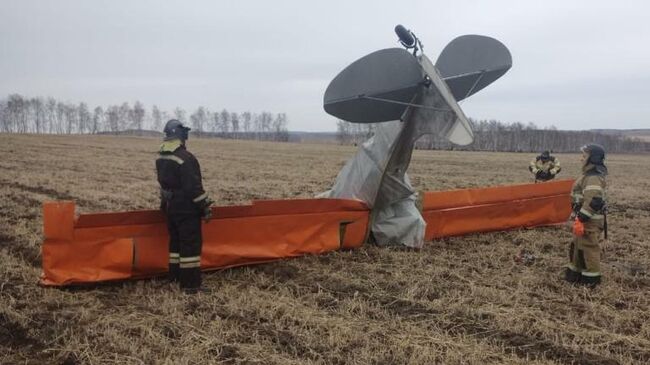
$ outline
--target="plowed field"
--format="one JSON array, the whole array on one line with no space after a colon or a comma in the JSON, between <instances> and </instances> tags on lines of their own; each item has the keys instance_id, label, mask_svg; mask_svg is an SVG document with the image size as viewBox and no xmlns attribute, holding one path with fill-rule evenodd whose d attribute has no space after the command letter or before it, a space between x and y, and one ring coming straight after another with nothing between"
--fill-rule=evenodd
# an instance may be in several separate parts
<instances>
[{"instance_id":1,"label":"plowed field","mask_svg":"<svg viewBox=\"0 0 650 365\"><path fill-rule=\"evenodd\" d=\"M650 364L650 156L609 155L610 238L603 246L604 285L594 290L570 286L560 279L571 236L563 227L552 227L466 236L429 242L420 251L380 248L369 245L359 249L204 274L204 284L212 293L187 297L161 279L156 279L72 289L55 289L38 287L42 233L41 202L54 199L75 199L81 212L115 211L158 207L158 191L153 163L159 141L151 138L97 136L41 136L0 134L0 267L0 364L73 364L196 364L200 363L255 364ZM272 143L190 139L189 148L200 160L206 188L219 205L243 204L252 199L311 197L328 188L355 148L330 145ZM415 151L410 173L415 189L424 191L530 182L527 165L533 154L485 153L444 151ZM559 155L563 178L574 177L579 173L578 154ZM519 264L512 258L524 249L535 255L530 265Z\"/></svg>"}]
</instances>

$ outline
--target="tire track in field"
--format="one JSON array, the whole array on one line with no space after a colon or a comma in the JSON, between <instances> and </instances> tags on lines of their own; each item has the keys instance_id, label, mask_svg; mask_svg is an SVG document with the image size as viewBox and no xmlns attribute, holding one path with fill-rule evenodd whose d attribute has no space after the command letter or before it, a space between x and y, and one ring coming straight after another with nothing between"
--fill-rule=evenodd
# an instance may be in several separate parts
<instances>
[{"instance_id":1,"label":"tire track in field","mask_svg":"<svg viewBox=\"0 0 650 365\"><path fill-rule=\"evenodd\" d=\"M31 336L28 328L13 320L9 316L3 312L0 312L0 348L4 347L9 354L19 348L22 355L29 354L33 357L35 352L40 355L43 349L47 348L45 344L40 340ZM43 363L48 361L41 356L38 356L39 360L35 358L30 359L37 362L44 361ZM18 361L18 357L16 357L16 361Z\"/></svg>"},{"instance_id":2,"label":"tire track in field","mask_svg":"<svg viewBox=\"0 0 650 365\"><path fill-rule=\"evenodd\" d=\"M12 256L17 257L21 257L26 263L32 267L41 267L41 259L39 250L29 247L23 243L11 236L7 235L3 233L0 233L0 241L4 247L6 247L8 251Z\"/></svg>"},{"instance_id":3,"label":"tire track in field","mask_svg":"<svg viewBox=\"0 0 650 365\"><path fill-rule=\"evenodd\" d=\"M488 316L473 316L468 313L455 311L451 314L427 307L422 304L406 300L399 300L389 297L370 298L369 300L379 302L384 310L408 320L420 320L425 315L427 319L446 318L439 321L434 320L435 326L432 330L441 329L453 336L469 336L486 341L524 359L529 358L554 360L561 363L576 364L605 365L616 365L621 364L617 359L581 350L576 350L554 343L540 335L533 335L501 329L492 324L493 319ZM618 350L616 352L626 355L641 363L650 363L650 350L632 350L623 343L612 343L609 347Z\"/></svg>"},{"instance_id":4,"label":"tire track in field","mask_svg":"<svg viewBox=\"0 0 650 365\"><path fill-rule=\"evenodd\" d=\"M568 364L613 365L622 364L617 359L583 350L577 350L554 342L545 338L543 334L528 334L499 328L489 314L476 315L463 311L446 312L435 308L431 308L422 303L396 298L388 293L378 293L365 287L330 277L325 280L313 280L320 283L317 287L312 284L304 286L299 284L295 295L301 295L313 289L313 293L323 291L328 294L316 302L322 310L333 311L346 300L360 295L369 303L378 303L381 309L391 315L416 324L426 319L424 326L432 331L443 331L453 337L471 337L485 342L508 353L524 359L550 360ZM609 350L627 357L639 363L650 363L650 350L632 347L621 341L615 341L608 346ZM255 267L259 271L279 277L282 282L295 277L292 272L287 273L283 265L272 264Z\"/></svg>"},{"instance_id":5,"label":"tire track in field","mask_svg":"<svg viewBox=\"0 0 650 365\"><path fill-rule=\"evenodd\" d=\"M4 184L11 188L36 194L44 195L48 197L52 198L56 200L74 200L77 204L92 208L103 208L102 206L93 201L81 198L76 197L68 193L58 191L54 189L49 188L42 186L31 186L24 184L16 182L4 180L0 180L0 183Z\"/></svg>"},{"instance_id":6,"label":"tire track in field","mask_svg":"<svg viewBox=\"0 0 650 365\"><path fill-rule=\"evenodd\" d=\"M92 201L75 197L71 194L59 192L53 189L41 186L31 186L17 182L0 179L0 183L9 189L9 193L4 195L4 198L10 200L20 207L32 208L41 206L43 201L26 195L25 192L39 195L58 200L73 200L84 206L101 209L103 207ZM40 247L33 247L27 244L19 237L11 233L11 229L4 229L0 234L0 242L13 256L22 258L26 263L32 267L41 267ZM0 223L4 222L9 228L15 225L22 220L31 220L38 219L38 214L33 212L12 210L8 209L8 205L4 204L0 209Z\"/></svg>"},{"instance_id":7,"label":"tire track in field","mask_svg":"<svg viewBox=\"0 0 650 365\"><path fill-rule=\"evenodd\" d=\"M25 221L32 221L38 219L38 215L33 209L41 204L39 200L26 196L14 190L8 194L4 194L2 198L4 203L0 208L0 237L1 247L7 249L11 256L22 258L24 262L32 267L36 267L40 266L40 253L38 248L28 244L23 240L14 231L14 227Z\"/></svg>"}]
</instances>

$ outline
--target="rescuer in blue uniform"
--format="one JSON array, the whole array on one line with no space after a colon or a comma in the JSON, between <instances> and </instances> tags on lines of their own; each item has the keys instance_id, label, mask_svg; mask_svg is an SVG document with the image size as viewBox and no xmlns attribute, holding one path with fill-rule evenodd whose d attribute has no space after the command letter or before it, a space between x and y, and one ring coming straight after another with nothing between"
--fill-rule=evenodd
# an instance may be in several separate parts
<instances>
[{"instance_id":1,"label":"rescuer in blue uniform","mask_svg":"<svg viewBox=\"0 0 650 365\"><path fill-rule=\"evenodd\" d=\"M179 282L181 289L187 293L193 294L199 292L201 288L201 277L200 264L202 244L201 219L208 220L211 216L211 206L213 202L203 188L199 162L186 148L186 143L190 129L177 120L173 119L167 122L164 128L164 140L161 145L156 163L157 177L161 190L161 209L166 213L169 236L169 276L171 280Z\"/></svg>"}]
</instances>

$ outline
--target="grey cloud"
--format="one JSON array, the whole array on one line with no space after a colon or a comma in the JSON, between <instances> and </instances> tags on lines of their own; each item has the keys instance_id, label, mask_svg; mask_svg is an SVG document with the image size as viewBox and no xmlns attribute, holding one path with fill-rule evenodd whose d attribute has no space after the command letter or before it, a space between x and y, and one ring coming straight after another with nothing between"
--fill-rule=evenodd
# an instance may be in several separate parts
<instances>
[{"instance_id":1,"label":"grey cloud","mask_svg":"<svg viewBox=\"0 0 650 365\"><path fill-rule=\"evenodd\" d=\"M642 1L548 1L536 3L525 1L338 1L317 2L297 1L256 2L83 0L45 1L3 1L0 16L0 96L15 92L31 96L41 95L101 105L138 99L150 106L155 103L167 109L178 105L191 110L202 104L212 109L220 109L287 112L292 130L335 130L335 120L322 110L322 94L330 79L347 64L374 50L398 46L392 28L399 22L414 30L425 44L425 51L433 60L452 38L464 34L485 34L501 40L513 53L514 66L506 76L461 104L468 115L479 119L492 118L507 121L531 121L541 126L554 125L567 129L618 127L632 128L647 124L650 111L642 97L650 92L650 51L645 45L650 25L645 19L650 6Z\"/></svg>"}]
</instances>

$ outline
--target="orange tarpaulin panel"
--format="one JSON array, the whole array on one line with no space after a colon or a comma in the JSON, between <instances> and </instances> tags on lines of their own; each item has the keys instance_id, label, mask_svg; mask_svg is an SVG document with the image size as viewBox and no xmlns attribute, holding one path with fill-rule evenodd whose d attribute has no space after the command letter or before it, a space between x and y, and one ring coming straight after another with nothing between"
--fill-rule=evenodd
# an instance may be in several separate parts
<instances>
[{"instance_id":1,"label":"orange tarpaulin panel","mask_svg":"<svg viewBox=\"0 0 650 365\"><path fill-rule=\"evenodd\" d=\"M88 241L46 240L42 248L43 272L42 283L48 285L55 285L78 282L91 282L121 279L129 279L132 275L132 265L134 248L133 239L125 238L107 241L103 240Z\"/></svg>"},{"instance_id":2,"label":"orange tarpaulin panel","mask_svg":"<svg viewBox=\"0 0 650 365\"><path fill-rule=\"evenodd\" d=\"M202 269L208 270L269 261L308 254L317 254L343 248L354 248L362 245L366 232L369 214L365 204L357 201L334 199L309 199L305 200L262 201L245 206L220 207L213 208L214 219L203 225ZM85 214L75 218L74 202L45 202L44 209L43 275L40 282L45 285L62 285L153 276L167 272L168 250L168 237L164 215L158 211L140 211L111 213Z\"/></svg>"},{"instance_id":3,"label":"orange tarpaulin panel","mask_svg":"<svg viewBox=\"0 0 650 365\"><path fill-rule=\"evenodd\" d=\"M283 258L322 253L343 248L355 248L363 245L368 227L369 211L366 205L360 201L337 199L306 199L299 200L258 201L249 205L212 208L214 219L203 225L203 248L201 258L201 269L210 270L271 261ZM75 204L71 202L45 202L44 207L44 240L42 248L43 268L41 284L54 286L71 284L146 277L165 274L168 264L168 237L164 214L155 210L75 215ZM422 214L427 224L425 235L426 240L455 235L561 223L569 217L571 180L553 182L425 193Z\"/></svg>"},{"instance_id":4,"label":"orange tarpaulin panel","mask_svg":"<svg viewBox=\"0 0 650 365\"><path fill-rule=\"evenodd\" d=\"M434 192L426 192L424 196L422 207L423 211L457 207L471 206L504 202L558 195L570 195L571 190L574 180L559 180L542 183L536 183L479 188Z\"/></svg>"},{"instance_id":5,"label":"orange tarpaulin panel","mask_svg":"<svg viewBox=\"0 0 650 365\"><path fill-rule=\"evenodd\" d=\"M562 223L567 220L571 212L571 203L570 192L574 180L562 180L551 182L504 186L476 189L467 189L450 191L425 193L422 215L427 224L425 235L426 240L469 233L484 232Z\"/></svg>"}]
</instances>

